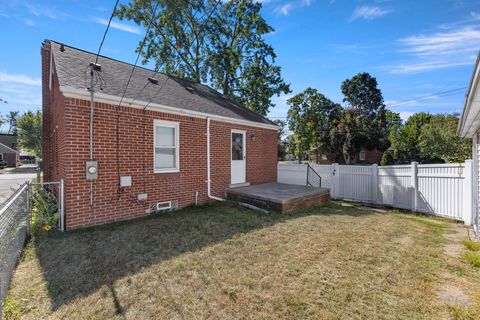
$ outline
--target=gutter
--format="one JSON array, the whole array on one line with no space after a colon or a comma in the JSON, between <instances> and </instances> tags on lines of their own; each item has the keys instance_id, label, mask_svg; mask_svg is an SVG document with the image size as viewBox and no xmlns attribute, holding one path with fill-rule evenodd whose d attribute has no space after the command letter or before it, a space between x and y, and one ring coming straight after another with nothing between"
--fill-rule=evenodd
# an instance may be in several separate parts
<instances>
[{"instance_id":1,"label":"gutter","mask_svg":"<svg viewBox=\"0 0 480 320\"><path fill-rule=\"evenodd\" d=\"M214 196L211 193L211 170L210 149L210 124L211 120L210 117L207 117L207 168L207 192L208 198L219 201L225 201L225 199Z\"/></svg>"}]
</instances>

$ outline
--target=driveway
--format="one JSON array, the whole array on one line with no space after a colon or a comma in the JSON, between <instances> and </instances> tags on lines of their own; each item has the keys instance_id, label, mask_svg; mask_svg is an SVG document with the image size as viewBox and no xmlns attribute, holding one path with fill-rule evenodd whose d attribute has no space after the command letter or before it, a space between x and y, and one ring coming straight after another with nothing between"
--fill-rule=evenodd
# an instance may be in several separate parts
<instances>
[{"instance_id":1,"label":"driveway","mask_svg":"<svg viewBox=\"0 0 480 320\"><path fill-rule=\"evenodd\" d=\"M4 201L22 184L27 181L30 181L36 177L36 165L22 165L22 167L16 168L7 168L0 170L0 204Z\"/></svg>"}]
</instances>

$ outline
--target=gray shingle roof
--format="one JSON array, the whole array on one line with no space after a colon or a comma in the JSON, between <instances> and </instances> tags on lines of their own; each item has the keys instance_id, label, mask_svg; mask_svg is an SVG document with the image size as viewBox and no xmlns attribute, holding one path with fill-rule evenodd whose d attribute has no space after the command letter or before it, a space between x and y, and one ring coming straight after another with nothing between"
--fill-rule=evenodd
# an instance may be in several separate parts
<instances>
[{"instance_id":1,"label":"gray shingle roof","mask_svg":"<svg viewBox=\"0 0 480 320\"><path fill-rule=\"evenodd\" d=\"M149 102L176 108L242 120L246 120L270 125L275 124L269 120L257 114L243 106L229 99L208 86L183 79L166 75L158 72L155 76L158 81L158 86L150 83L142 91L149 78L153 76L154 71L137 66L124 97L140 101ZM85 77L89 64L95 60L95 54L65 45L63 53L60 49L61 43L50 41L60 85L80 89L86 89ZM98 62L102 66L101 74L106 84L101 92L99 81L95 87L95 91L114 96L121 97L133 67L131 64L112 59L100 55ZM187 91L187 87L194 89Z\"/></svg>"},{"instance_id":2,"label":"gray shingle roof","mask_svg":"<svg viewBox=\"0 0 480 320\"><path fill-rule=\"evenodd\" d=\"M17 151L1 143L0 144L0 154L9 153L17 153Z\"/></svg>"}]
</instances>

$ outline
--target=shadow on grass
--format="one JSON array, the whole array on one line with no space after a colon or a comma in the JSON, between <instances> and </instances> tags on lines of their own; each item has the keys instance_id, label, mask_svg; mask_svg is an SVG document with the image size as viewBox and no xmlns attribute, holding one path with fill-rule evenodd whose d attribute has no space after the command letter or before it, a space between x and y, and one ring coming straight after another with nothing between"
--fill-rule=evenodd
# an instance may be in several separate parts
<instances>
[{"instance_id":1,"label":"shadow on grass","mask_svg":"<svg viewBox=\"0 0 480 320\"><path fill-rule=\"evenodd\" d=\"M79 298L90 295L105 285L112 291L113 301L118 314L124 313L122 307L116 300L113 285L116 280L137 273L142 269L187 252L193 252L210 245L224 241L236 235L267 227L292 219L315 215L341 215L362 216L373 213L370 209L341 203L333 203L328 206L290 214L281 214L275 213L265 214L251 211L232 204L222 204L200 207L193 207L174 212L166 213L142 219L64 233L57 233L37 237L33 239L36 253L42 269L54 310Z\"/></svg>"}]
</instances>

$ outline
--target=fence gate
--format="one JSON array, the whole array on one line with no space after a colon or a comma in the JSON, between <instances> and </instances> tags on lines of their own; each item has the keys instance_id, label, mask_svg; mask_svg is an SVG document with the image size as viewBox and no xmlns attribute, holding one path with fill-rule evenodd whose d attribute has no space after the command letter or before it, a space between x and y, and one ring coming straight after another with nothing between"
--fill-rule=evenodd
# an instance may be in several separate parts
<instances>
[{"instance_id":1,"label":"fence gate","mask_svg":"<svg viewBox=\"0 0 480 320\"><path fill-rule=\"evenodd\" d=\"M59 217L58 229L64 231L64 185L63 180L57 182L31 183L27 182L22 185L5 201L0 206L0 319L2 318L3 308L3 304L13 272L24 245L26 239L30 232L32 220L32 202L42 210L57 210Z\"/></svg>"}]
</instances>

